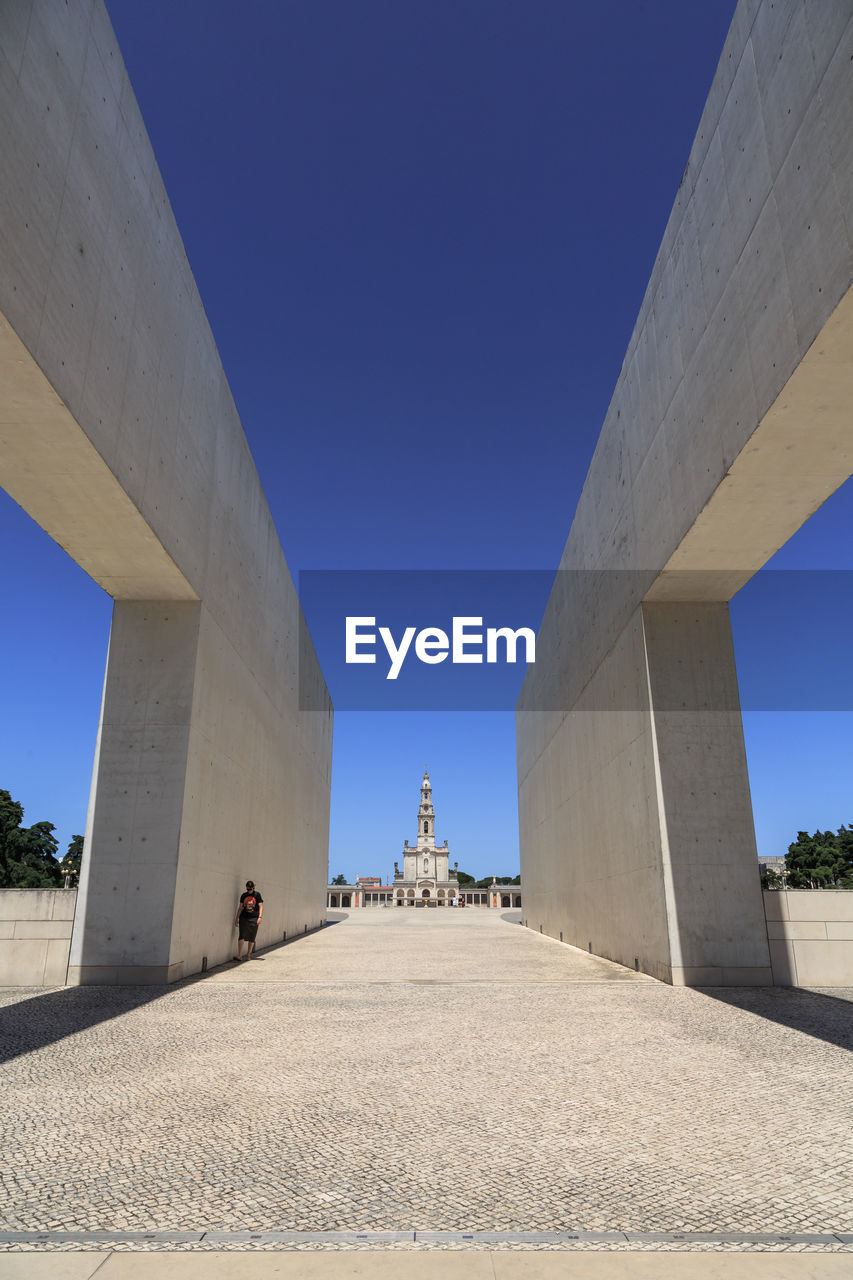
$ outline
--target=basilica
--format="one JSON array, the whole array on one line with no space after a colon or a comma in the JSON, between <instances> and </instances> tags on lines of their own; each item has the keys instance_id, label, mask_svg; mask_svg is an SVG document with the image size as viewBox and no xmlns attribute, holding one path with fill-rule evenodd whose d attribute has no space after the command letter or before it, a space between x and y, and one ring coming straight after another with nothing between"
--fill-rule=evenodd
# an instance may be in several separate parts
<instances>
[{"instance_id":1,"label":"basilica","mask_svg":"<svg viewBox=\"0 0 853 1280\"><path fill-rule=\"evenodd\" d=\"M413 845L404 841L402 872L398 860L394 862L393 884L383 885L380 876L358 876L354 884L339 883L327 885L327 907L334 910L378 906L416 907L479 906L495 908L521 908L521 885L499 885L494 876L488 888L468 884L460 891L457 861L450 870L448 842L438 847L435 841L435 816L429 774L425 771L420 790L420 801L417 818L417 842Z\"/></svg>"},{"instance_id":2,"label":"basilica","mask_svg":"<svg viewBox=\"0 0 853 1280\"><path fill-rule=\"evenodd\" d=\"M435 844L435 818L429 774L425 772L421 786L417 823L418 831L417 843L412 847L407 839L404 844L402 873L396 860L394 866L393 899L396 905L412 907L419 903L438 906L456 905L459 892L458 875L458 862L454 863L453 871L449 870L449 853L447 840L441 847Z\"/></svg>"}]
</instances>

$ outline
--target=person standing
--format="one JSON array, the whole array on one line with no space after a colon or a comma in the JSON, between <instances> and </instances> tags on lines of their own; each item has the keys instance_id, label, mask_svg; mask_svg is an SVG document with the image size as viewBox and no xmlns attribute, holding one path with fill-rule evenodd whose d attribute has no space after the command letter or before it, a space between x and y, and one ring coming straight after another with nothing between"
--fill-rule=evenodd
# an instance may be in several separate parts
<instances>
[{"instance_id":1,"label":"person standing","mask_svg":"<svg viewBox=\"0 0 853 1280\"><path fill-rule=\"evenodd\" d=\"M235 919L235 927L239 928L237 955L233 957L235 961L243 960L242 951L244 940L247 945L246 960L252 958L259 924L263 913L263 898L256 889L253 881L246 881L246 891L241 895Z\"/></svg>"}]
</instances>

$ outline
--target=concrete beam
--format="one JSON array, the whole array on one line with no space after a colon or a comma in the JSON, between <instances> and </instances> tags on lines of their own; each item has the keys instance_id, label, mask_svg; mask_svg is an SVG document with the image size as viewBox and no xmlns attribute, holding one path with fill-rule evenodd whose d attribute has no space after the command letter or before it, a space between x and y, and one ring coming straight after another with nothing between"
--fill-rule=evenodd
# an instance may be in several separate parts
<instances>
[{"instance_id":1,"label":"concrete beam","mask_svg":"<svg viewBox=\"0 0 853 1280\"><path fill-rule=\"evenodd\" d=\"M112 472L57 394L7 320L0 314L0 372L4 391L0 401L0 485L110 595L117 599L195 600L196 593L181 573Z\"/></svg>"}]
</instances>

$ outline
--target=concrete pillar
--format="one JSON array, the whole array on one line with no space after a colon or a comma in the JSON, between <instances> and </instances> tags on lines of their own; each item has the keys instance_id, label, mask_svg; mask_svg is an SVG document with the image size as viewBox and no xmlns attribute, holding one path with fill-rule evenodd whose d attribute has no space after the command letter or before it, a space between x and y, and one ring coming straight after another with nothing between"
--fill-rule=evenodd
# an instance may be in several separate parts
<instances>
[{"instance_id":1,"label":"concrete pillar","mask_svg":"<svg viewBox=\"0 0 853 1280\"><path fill-rule=\"evenodd\" d=\"M739 1L579 501L518 706L519 822L526 923L531 927L671 982L769 982L769 958L760 897L728 614L725 604L852 473L850 407L853 382L853 241L844 215L853 165L853 98L849 92L853 34L849 5Z\"/></svg>"},{"instance_id":2,"label":"concrete pillar","mask_svg":"<svg viewBox=\"0 0 853 1280\"><path fill-rule=\"evenodd\" d=\"M643 604L642 609L659 835L660 863L667 924L669 980L675 984L700 985L773 984L765 926L728 605L724 603Z\"/></svg>"},{"instance_id":3,"label":"concrete pillar","mask_svg":"<svg viewBox=\"0 0 853 1280\"><path fill-rule=\"evenodd\" d=\"M176 914L189 908L189 902L175 903L201 607L197 602L118 602L114 609L83 862L69 964L69 984L172 981L184 975L185 959L172 953Z\"/></svg>"},{"instance_id":4,"label":"concrete pillar","mask_svg":"<svg viewBox=\"0 0 853 1280\"><path fill-rule=\"evenodd\" d=\"M246 878L255 880L266 902L259 942L267 946L321 924L327 873L332 710L272 520L103 1L71 4L32 0L0 5L0 194L0 484L116 602L71 959L71 982L165 982L225 961L233 952L235 906Z\"/></svg>"}]
</instances>

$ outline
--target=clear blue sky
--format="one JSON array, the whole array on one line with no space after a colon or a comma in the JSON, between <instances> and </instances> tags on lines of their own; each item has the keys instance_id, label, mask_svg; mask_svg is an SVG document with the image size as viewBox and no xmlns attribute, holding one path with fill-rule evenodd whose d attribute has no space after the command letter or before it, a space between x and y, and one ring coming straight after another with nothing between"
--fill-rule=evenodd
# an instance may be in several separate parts
<instances>
[{"instance_id":1,"label":"clear blue sky","mask_svg":"<svg viewBox=\"0 0 853 1280\"><path fill-rule=\"evenodd\" d=\"M594 5L566 0L245 0L108 0L108 6L291 569L552 569L556 566L732 14L735 0L600 0ZM6 591L0 642L6 675L0 780L26 807L26 821L53 820L63 844L84 827L111 602L0 493ZM330 871L388 874L405 838L414 839L419 777L427 764L433 776L438 836L473 875L518 870L515 758L511 712L341 712L336 715ZM760 851L782 853L798 829L851 822L849 711L747 711L745 722ZM733 604L744 700L749 704L767 639L786 672L838 664L850 629L843 574L825 580L817 617L805 573L782 596L752 583ZM780 567L850 569L848 490L838 495L778 558Z\"/></svg>"}]
</instances>

